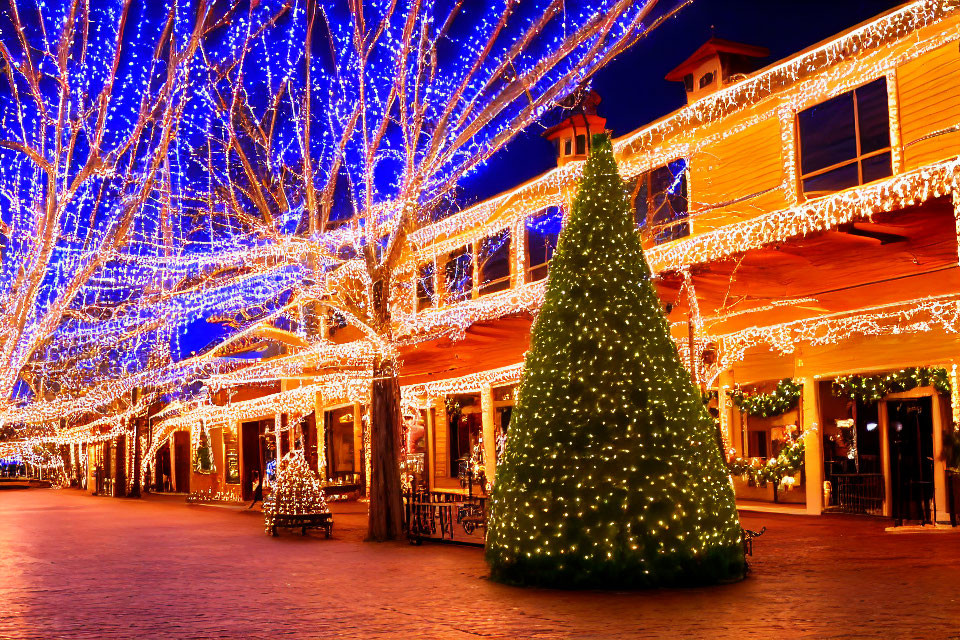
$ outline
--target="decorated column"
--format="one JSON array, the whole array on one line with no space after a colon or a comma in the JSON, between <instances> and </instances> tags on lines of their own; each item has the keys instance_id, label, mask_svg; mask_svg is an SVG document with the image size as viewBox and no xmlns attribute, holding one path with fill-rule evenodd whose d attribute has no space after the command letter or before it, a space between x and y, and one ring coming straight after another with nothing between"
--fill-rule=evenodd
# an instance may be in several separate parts
<instances>
[{"instance_id":1,"label":"decorated column","mask_svg":"<svg viewBox=\"0 0 960 640\"><path fill-rule=\"evenodd\" d=\"M819 424L820 418L819 414L817 381L812 375L805 377L803 381L802 404L802 415L804 446L804 462L806 497L806 509L808 514L817 515L821 513L823 505L823 484L822 431Z\"/></svg>"},{"instance_id":2,"label":"decorated column","mask_svg":"<svg viewBox=\"0 0 960 640\"><path fill-rule=\"evenodd\" d=\"M365 482L367 481L365 471L364 441L363 434L362 407L360 403L353 403L353 421L354 451L354 465L355 473L361 476Z\"/></svg>"},{"instance_id":3,"label":"decorated column","mask_svg":"<svg viewBox=\"0 0 960 640\"><path fill-rule=\"evenodd\" d=\"M732 370L723 370L718 377L718 409L722 436L724 440L724 444L727 449L734 448L738 455L742 455L740 444L739 424L734 429L734 406L728 394L734 387L734 376Z\"/></svg>"},{"instance_id":4,"label":"decorated column","mask_svg":"<svg viewBox=\"0 0 960 640\"><path fill-rule=\"evenodd\" d=\"M492 386L485 384L481 390L481 410L484 459L484 467L486 479L489 483L494 480L496 464L495 408L494 410Z\"/></svg>"}]
</instances>

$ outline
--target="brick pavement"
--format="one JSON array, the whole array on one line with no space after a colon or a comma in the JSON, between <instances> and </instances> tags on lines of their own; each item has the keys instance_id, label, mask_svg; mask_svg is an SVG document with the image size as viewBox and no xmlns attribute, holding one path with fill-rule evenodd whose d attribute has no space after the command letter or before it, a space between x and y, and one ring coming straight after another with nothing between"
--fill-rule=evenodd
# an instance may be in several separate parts
<instances>
[{"instance_id":1,"label":"brick pavement","mask_svg":"<svg viewBox=\"0 0 960 640\"><path fill-rule=\"evenodd\" d=\"M31 489L0 494L0 638L181 638L204 637L259 638L748 638L960 638L960 533L886 535L883 520L834 516L818 518L772 514L743 514L744 526L768 531L757 543L750 577L744 582L712 588L637 592L580 592L512 588L487 581L480 549L431 545L363 543L363 504L337 505L334 539L286 534L276 540L264 535L258 514L231 509L183 505L182 498L135 501L93 497L80 492Z\"/></svg>"}]
</instances>

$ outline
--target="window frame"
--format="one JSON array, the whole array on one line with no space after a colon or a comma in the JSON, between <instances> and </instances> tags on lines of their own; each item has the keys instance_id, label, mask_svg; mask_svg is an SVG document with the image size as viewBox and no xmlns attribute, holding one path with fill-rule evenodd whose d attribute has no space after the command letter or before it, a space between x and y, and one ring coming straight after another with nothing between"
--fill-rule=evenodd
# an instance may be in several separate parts
<instances>
[{"instance_id":1,"label":"window frame","mask_svg":"<svg viewBox=\"0 0 960 640\"><path fill-rule=\"evenodd\" d=\"M564 212L562 207L557 206L557 212L561 217L561 228L557 234L557 241L549 259L544 262L532 266L530 259L531 255L530 246L530 235L527 223L530 219L543 215L552 207L545 207L532 214L524 216L522 219L524 259L523 270L523 283L527 284L540 281L545 280L549 272L549 266L554 256L559 244L560 235L563 230L563 221ZM537 278L532 277L534 272L539 270L543 270L543 275Z\"/></svg>"},{"instance_id":2,"label":"window frame","mask_svg":"<svg viewBox=\"0 0 960 640\"><path fill-rule=\"evenodd\" d=\"M469 242L448 252L444 258L443 265L443 291L444 301L447 305L460 303L476 297L477 281L476 242ZM450 281L448 268L451 261L451 256L459 252L462 252L453 259L455 260L464 255L469 255L470 275L470 284L469 289L465 288L463 292L453 290L450 286Z\"/></svg>"},{"instance_id":3,"label":"window frame","mask_svg":"<svg viewBox=\"0 0 960 640\"><path fill-rule=\"evenodd\" d=\"M797 190L802 202L827 196L852 188L860 187L866 184L863 179L863 161L878 156L889 154L891 163L889 177L894 176L893 163L893 123L889 107L890 89L885 76L880 76L832 96L828 97L797 111L794 116L795 154ZM800 114L832 100L850 93L852 97L854 127L853 131L856 153L855 157L803 174L803 144L800 128ZM886 116L888 139L888 146L863 154L861 150L860 121L859 105L857 99L857 90L881 80L885 85L885 91L887 95ZM815 191L807 192L804 188L804 181L853 164L857 167L858 182L854 185L833 191Z\"/></svg>"},{"instance_id":4,"label":"window frame","mask_svg":"<svg viewBox=\"0 0 960 640\"><path fill-rule=\"evenodd\" d=\"M419 312L430 308L434 306L437 298L437 263L435 259L417 264L415 275L415 297L416 311ZM431 265L433 268L431 288L432 286L432 291L429 296L425 298L420 295L422 279L421 274L422 270Z\"/></svg>"},{"instance_id":5,"label":"window frame","mask_svg":"<svg viewBox=\"0 0 960 640\"><path fill-rule=\"evenodd\" d=\"M474 252L474 268L476 297L487 295L510 289L512 285L513 275L513 262L511 258L513 237L511 227L505 227L499 231L491 233L483 237L476 242ZM486 242L501 234L505 234L507 271L507 275L488 282L484 282L484 266L481 262L480 256Z\"/></svg>"},{"instance_id":6,"label":"window frame","mask_svg":"<svg viewBox=\"0 0 960 640\"><path fill-rule=\"evenodd\" d=\"M645 246L659 246L691 235L690 186L690 168L688 159L680 156L649 168L635 176L629 196L630 204L633 210L635 228L642 236ZM650 181L653 173L660 169L669 167L678 162L683 162L684 199L686 203L685 215L667 224L651 225L651 216L657 212L650 212L653 200ZM636 198L641 186L641 178L645 179L647 195L647 213L642 227L638 222L637 215ZM664 233L680 227L682 222L685 226L687 232L671 237L657 239ZM660 232L654 232L654 226L660 227Z\"/></svg>"}]
</instances>

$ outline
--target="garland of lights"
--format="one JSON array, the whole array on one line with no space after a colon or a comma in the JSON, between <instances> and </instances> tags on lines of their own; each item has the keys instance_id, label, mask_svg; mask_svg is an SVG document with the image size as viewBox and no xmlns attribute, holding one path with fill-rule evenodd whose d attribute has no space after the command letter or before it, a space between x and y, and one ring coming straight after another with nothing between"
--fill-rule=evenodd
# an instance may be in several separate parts
<instances>
[{"instance_id":1,"label":"garland of lights","mask_svg":"<svg viewBox=\"0 0 960 640\"><path fill-rule=\"evenodd\" d=\"M944 368L921 368L907 368L881 376L869 376L853 375L840 377L834 380L833 387L836 394L867 404L879 401L889 394L909 391L916 388L932 386L940 394L950 394L951 386L948 371Z\"/></svg>"},{"instance_id":2,"label":"garland of lights","mask_svg":"<svg viewBox=\"0 0 960 640\"><path fill-rule=\"evenodd\" d=\"M776 389L771 393L762 393L746 394L740 389L726 391L740 411L750 416L764 418L782 415L796 407L802 394L803 383L786 378L778 382Z\"/></svg>"}]
</instances>

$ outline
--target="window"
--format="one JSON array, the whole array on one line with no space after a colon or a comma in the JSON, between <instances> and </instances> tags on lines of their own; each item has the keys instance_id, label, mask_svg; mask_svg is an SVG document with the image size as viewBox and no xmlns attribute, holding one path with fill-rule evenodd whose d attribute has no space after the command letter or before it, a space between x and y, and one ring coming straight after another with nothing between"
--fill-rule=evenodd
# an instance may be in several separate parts
<instances>
[{"instance_id":1,"label":"window","mask_svg":"<svg viewBox=\"0 0 960 640\"><path fill-rule=\"evenodd\" d=\"M480 407L481 401L478 394L447 396L446 405L449 428L448 452L449 456L449 476L453 478L459 477L464 461L470 458L480 443L482 431L482 423Z\"/></svg>"},{"instance_id":2,"label":"window","mask_svg":"<svg viewBox=\"0 0 960 640\"><path fill-rule=\"evenodd\" d=\"M699 81L699 88L701 89L708 86L713 83L714 79L714 72L708 72L702 76Z\"/></svg>"},{"instance_id":3,"label":"window","mask_svg":"<svg viewBox=\"0 0 960 640\"><path fill-rule=\"evenodd\" d=\"M435 292L435 265L432 261L424 264L419 267L417 275L417 311L430 307L433 303Z\"/></svg>"},{"instance_id":4,"label":"window","mask_svg":"<svg viewBox=\"0 0 960 640\"><path fill-rule=\"evenodd\" d=\"M510 288L510 244L511 240L509 229L504 229L503 231L488 237L481 242L478 250L479 294L483 295Z\"/></svg>"},{"instance_id":5,"label":"window","mask_svg":"<svg viewBox=\"0 0 960 640\"><path fill-rule=\"evenodd\" d=\"M587 153L586 134L581 134L576 136L576 155L583 155Z\"/></svg>"},{"instance_id":6,"label":"window","mask_svg":"<svg viewBox=\"0 0 960 640\"><path fill-rule=\"evenodd\" d=\"M355 462L355 436L354 411L352 406L326 412L328 432L327 465L328 476L333 478L353 475L356 471Z\"/></svg>"},{"instance_id":7,"label":"window","mask_svg":"<svg viewBox=\"0 0 960 640\"><path fill-rule=\"evenodd\" d=\"M495 412L494 427L495 447L496 461L502 460L506 438L516 396L516 385L510 385L506 386L493 388L493 403Z\"/></svg>"},{"instance_id":8,"label":"window","mask_svg":"<svg viewBox=\"0 0 960 640\"><path fill-rule=\"evenodd\" d=\"M798 113L801 183L804 195L816 197L883 178L892 175L886 78L881 78Z\"/></svg>"},{"instance_id":9,"label":"window","mask_svg":"<svg viewBox=\"0 0 960 640\"><path fill-rule=\"evenodd\" d=\"M689 235L686 165L684 158L641 174L637 179L632 188L636 224L645 239L656 245Z\"/></svg>"},{"instance_id":10,"label":"window","mask_svg":"<svg viewBox=\"0 0 960 640\"><path fill-rule=\"evenodd\" d=\"M562 155L568 156L572 154L572 138L565 138L563 142L564 142L564 154Z\"/></svg>"},{"instance_id":11,"label":"window","mask_svg":"<svg viewBox=\"0 0 960 640\"><path fill-rule=\"evenodd\" d=\"M562 224L562 212L559 207L550 207L527 219L525 225L527 268L527 282L532 282L546 278L549 263L556 249Z\"/></svg>"},{"instance_id":12,"label":"window","mask_svg":"<svg viewBox=\"0 0 960 640\"><path fill-rule=\"evenodd\" d=\"M444 268L446 289L449 302L458 302L472 297L473 277L473 256L468 247L463 247L448 254L447 260Z\"/></svg>"}]
</instances>

